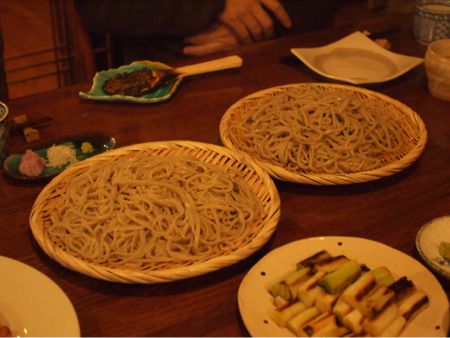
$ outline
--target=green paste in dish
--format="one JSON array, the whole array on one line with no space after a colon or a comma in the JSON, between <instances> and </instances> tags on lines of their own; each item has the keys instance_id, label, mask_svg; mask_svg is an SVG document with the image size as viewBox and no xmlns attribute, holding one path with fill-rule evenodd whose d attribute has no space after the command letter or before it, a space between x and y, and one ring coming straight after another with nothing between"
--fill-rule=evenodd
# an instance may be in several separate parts
<instances>
[{"instance_id":1,"label":"green paste in dish","mask_svg":"<svg viewBox=\"0 0 450 338\"><path fill-rule=\"evenodd\" d=\"M448 262L450 262L450 242L441 242L438 249L441 256Z\"/></svg>"}]
</instances>

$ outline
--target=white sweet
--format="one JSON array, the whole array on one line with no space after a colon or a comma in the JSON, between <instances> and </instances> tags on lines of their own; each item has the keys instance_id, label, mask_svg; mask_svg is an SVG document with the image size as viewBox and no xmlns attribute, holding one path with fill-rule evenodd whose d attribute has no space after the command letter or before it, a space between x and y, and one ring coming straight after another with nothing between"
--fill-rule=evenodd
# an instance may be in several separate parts
<instances>
[{"instance_id":1,"label":"white sweet","mask_svg":"<svg viewBox=\"0 0 450 338\"><path fill-rule=\"evenodd\" d=\"M47 151L47 166L52 167L62 166L68 164L73 164L76 160L76 153L74 148L68 146L62 145L54 145L49 147Z\"/></svg>"}]
</instances>

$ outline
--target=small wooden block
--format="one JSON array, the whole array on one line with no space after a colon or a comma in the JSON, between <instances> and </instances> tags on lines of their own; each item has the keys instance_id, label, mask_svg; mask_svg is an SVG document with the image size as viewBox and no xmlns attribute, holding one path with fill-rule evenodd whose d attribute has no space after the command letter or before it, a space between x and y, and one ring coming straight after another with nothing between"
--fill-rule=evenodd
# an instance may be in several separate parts
<instances>
[{"instance_id":1,"label":"small wooden block","mask_svg":"<svg viewBox=\"0 0 450 338\"><path fill-rule=\"evenodd\" d=\"M388 41L390 40L384 39L377 39L373 41L375 41L375 43L376 43L383 48L387 50L390 50L391 48L392 47L390 42Z\"/></svg>"},{"instance_id":2,"label":"small wooden block","mask_svg":"<svg viewBox=\"0 0 450 338\"><path fill-rule=\"evenodd\" d=\"M23 129L23 134L27 143L30 143L36 141L40 139L39 132L38 130L30 127L28 127Z\"/></svg>"},{"instance_id":3,"label":"small wooden block","mask_svg":"<svg viewBox=\"0 0 450 338\"><path fill-rule=\"evenodd\" d=\"M14 123L18 125L23 124L27 122L27 118L26 114L22 114L20 115L19 115L13 118Z\"/></svg>"}]
</instances>

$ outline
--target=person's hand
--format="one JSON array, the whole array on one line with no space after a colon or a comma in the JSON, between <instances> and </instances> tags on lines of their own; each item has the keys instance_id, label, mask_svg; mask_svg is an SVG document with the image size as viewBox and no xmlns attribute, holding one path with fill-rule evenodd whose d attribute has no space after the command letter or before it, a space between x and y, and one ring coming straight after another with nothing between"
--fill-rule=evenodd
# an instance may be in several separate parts
<instances>
[{"instance_id":1,"label":"person's hand","mask_svg":"<svg viewBox=\"0 0 450 338\"><path fill-rule=\"evenodd\" d=\"M273 36L273 22L267 11L271 11L284 27L289 28L292 24L288 14L278 0L226 0L224 12L219 16L218 21L205 30L195 35L186 37L183 41L188 45L182 50L185 55L197 56L210 54L224 51L232 49L244 44L249 44L254 42L272 38Z\"/></svg>"},{"instance_id":2,"label":"person's hand","mask_svg":"<svg viewBox=\"0 0 450 338\"><path fill-rule=\"evenodd\" d=\"M232 49L240 45L240 42L236 35L226 26L219 22L217 22L207 29L195 35L186 37L183 41L188 45L183 50L184 55L199 56L220 52Z\"/></svg>"},{"instance_id":3,"label":"person's hand","mask_svg":"<svg viewBox=\"0 0 450 338\"><path fill-rule=\"evenodd\" d=\"M284 28L291 28L292 23L288 13L278 0L226 0L224 10L219 17L219 21L223 23L230 28L243 44L246 44L272 38L273 36L274 24L269 14L270 11L279 21Z\"/></svg>"}]
</instances>

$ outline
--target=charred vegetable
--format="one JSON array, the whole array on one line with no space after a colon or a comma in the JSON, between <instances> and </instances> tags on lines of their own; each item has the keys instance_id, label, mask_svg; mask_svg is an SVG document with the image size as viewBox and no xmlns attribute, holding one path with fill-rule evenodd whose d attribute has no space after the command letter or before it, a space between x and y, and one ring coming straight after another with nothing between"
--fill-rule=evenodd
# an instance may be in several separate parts
<instances>
[{"instance_id":1,"label":"charred vegetable","mask_svg":"<svg viewBox=\"0 0 450 338\"><path fill-rule=\"evenodd\" d=\"M416 288L413 282L405 276L395 280L388 268L382 266L371 269L365 265L342 255L333 256L326 251L320 251L297 263L295 268L287 273L269 287L268 289L275 307L269 313L271 319L279 326L288 328L293 334L300 336L363 336L367 335L376 336L398 336L407 324L411 320L427 306L429 299L426 293Z\"/></svg>"}]
</instances>

